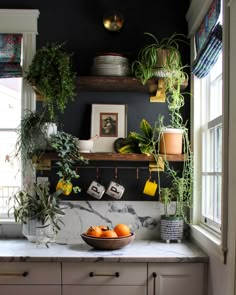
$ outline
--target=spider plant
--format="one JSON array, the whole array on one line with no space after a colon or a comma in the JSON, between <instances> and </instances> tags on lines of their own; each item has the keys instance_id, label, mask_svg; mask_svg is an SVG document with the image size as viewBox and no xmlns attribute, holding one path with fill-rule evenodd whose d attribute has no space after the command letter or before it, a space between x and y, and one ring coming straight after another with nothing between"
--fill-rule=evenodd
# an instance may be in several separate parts
<instances>
[{"instance_id":1,"label":"spider plant","mask_svg":"<svg viewBox=\"0 0 236 295\"><path fill-rule=\"evenodd\" d=\"M184 35L175 33L170 36L169 38L165 38L159 41L156 36L148 32L143 33L148 36L152 38L152 43L146 45L139 51L137 60L133 62L131 67L133 75L140 80L145 85L148 80L153 77L158 75L158 71L162 70L162 75L166 76L173 69L182 67L181 56L179 50L179 42L184 42ZM167 64L167 68L165 68Z\"/></svg>"},{"instance_id":2,"label":"spider plant","mask_svg":"<svg viewBox=\"0 0 236 295\"><path fill-rule=\"evenodd\" d=\"M13 197L14 205L9 211L9 215L13 209L15 221L22 224L26 224L29 219L37 219L43 227L48 227L50 224L52 227L54 232L58 232L60 229L60 223L62 223L59 217L65 214L60 205L60 201L59 196L61 193L61 191L55 192L51 194L49 190L49 183L47 182L41 184L33 183L33 185L17 192Z\"/></svg>"}]
</instances>

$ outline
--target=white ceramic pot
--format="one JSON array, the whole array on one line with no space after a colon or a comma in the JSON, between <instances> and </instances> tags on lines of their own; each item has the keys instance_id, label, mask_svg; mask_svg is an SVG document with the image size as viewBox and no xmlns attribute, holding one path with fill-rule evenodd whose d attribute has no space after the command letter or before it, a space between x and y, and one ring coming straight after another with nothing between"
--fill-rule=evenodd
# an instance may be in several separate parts
<instances>
[{"instance_id":1,"label":"white ceramic pot","mask_svg":"<svg viewBox=\"0 0 236 295\"><path fill-rule=\"evenodd\" d=\"M31 242L39 243L40 242L44 242L44 243L52 241L54 237L54 233L51 225L49 225L46 227L41 227L43 226L41 222L40 222L36 219L28 219L27 223L22 225L22 232L25 237Z\"/></svg>"}]
</instances>

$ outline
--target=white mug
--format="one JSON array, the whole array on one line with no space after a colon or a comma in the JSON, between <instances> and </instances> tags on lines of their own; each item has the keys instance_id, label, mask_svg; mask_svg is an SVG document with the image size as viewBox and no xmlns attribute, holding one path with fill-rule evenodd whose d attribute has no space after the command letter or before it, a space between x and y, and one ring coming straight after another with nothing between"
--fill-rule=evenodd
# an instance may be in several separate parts
<instances>
[{"instance_id":1,"label":"white mug","mask_svg":"<svg viewBox=\"0 0 236 295\"><path fill-rule=\"evenodd\" d=\"M112 197L116 199L120 199L122 196L125 190L124 186L123 186L120 184L114 181L111 181L108 188L107 187L106 194L107 194Z\"/></svg>"},{"instance_id":2,"label":"white mug","mask_svg":"<svg viewBox=\"0 0 236 295\"><path fill-rule=\"evenodd\" d=\"M88 194L96 198L97 199L101 199L105 191L105 187L96 181L94 181L96 180L92 181L88 189L87 190L87 194Z\"/></svg>"}]
</instances>

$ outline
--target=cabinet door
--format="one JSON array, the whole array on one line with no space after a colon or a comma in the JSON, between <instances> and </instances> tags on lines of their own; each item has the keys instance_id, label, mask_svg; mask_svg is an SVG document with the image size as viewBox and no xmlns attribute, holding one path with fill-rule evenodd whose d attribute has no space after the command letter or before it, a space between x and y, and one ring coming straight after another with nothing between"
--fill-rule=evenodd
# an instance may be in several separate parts
<instances>
[{"instance_id":1,"label":"cabinet door","mask_svg":"<svg viewBox=\"0 0 236 295\"><path fill-rule=\"evenodd\" d=\"M205 295L205 290L204 285L206 273L206 266L202 263L148 263L148 295L190 295Z\"/></svg>"},{"instance_id":2,"label":"cabinet door","mask_svg":"<svg viewBox=\"0 0 236 295\"><path fill-rule=\"evenodd\" d=\"M65 295L77 295L81 294L92 295L96 294L97 295L105 295L103 294L110 295L146 295L147 293L147 288L144 286L93 286L78 286L66 285L62 287L62 294Z\"/></svg>"},{"instance_id":3,"label":"cabinet door","mask_svg":"<svg viewBox=\"0 0 236 295\"><path fill-rule=\"evenodd\" d=\"M0 294L15 295L43 295L61 295L61 286L52 286L34 285L27 286L25 285L13 285L15 286L7 285L0 285Z\"/></svg>"}]
</instances>

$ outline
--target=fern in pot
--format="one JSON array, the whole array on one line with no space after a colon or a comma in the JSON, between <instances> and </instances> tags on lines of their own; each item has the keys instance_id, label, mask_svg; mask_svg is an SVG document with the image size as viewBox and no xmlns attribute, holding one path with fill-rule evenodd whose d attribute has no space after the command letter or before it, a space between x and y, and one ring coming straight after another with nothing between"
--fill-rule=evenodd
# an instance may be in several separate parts
<instances>
[{"instance_id":1,"label":"fern in pot","mask_svg":"<svg viewBox=\"0 0 236 295\"><path fill-rule=\"evenodd\" d=\"M65 214L62 207L60 205L60 197L61 191L50 193L49 187L49 183L45 182L40 184L34 183L24 189L19 191L12 197L11 201L15 205L8 211L10 216L12 212L16 222L23 225L22 232L27 238L30 242L48 242L53 240L60 229L62 222L61 217Z\"/></svg>"},{"instance_id":2,"label":"fern in pot","mask_svg":"<svg viewBox=\"0 0 236 295\"><path fill-rule=\"evenodd\" d=\"M57 133L57 126L54 120L50 119L46 110L44 109L38 111L34 111L26 110L25 113L21 119L21 123L17 130L18 135L15 147L15 156L21 158L25 164L29 159L31 159L35 156L40 157L45 151L45 150L50 148L50 144L51 136Z\"/></svg>"},{"instance_id":3,"label":"fern in pot","mask_svg":"<svg viewBox=\"0 0 236 295\"><path fill-rule=\"evenodd\" d=\"M30 65L28 70L25 75L25 78L28 83L32 85L35 90L43 97L45 107L47 108L51 119L54 118L58 110L63 113L65 109L68 102L73 100L75 96L76 88L75 78L75 74L72 69L71 54L68 53L65 48L65 44L48 43L47 45L37 50L35 55Z\"/></svg>"}]
</instances>

